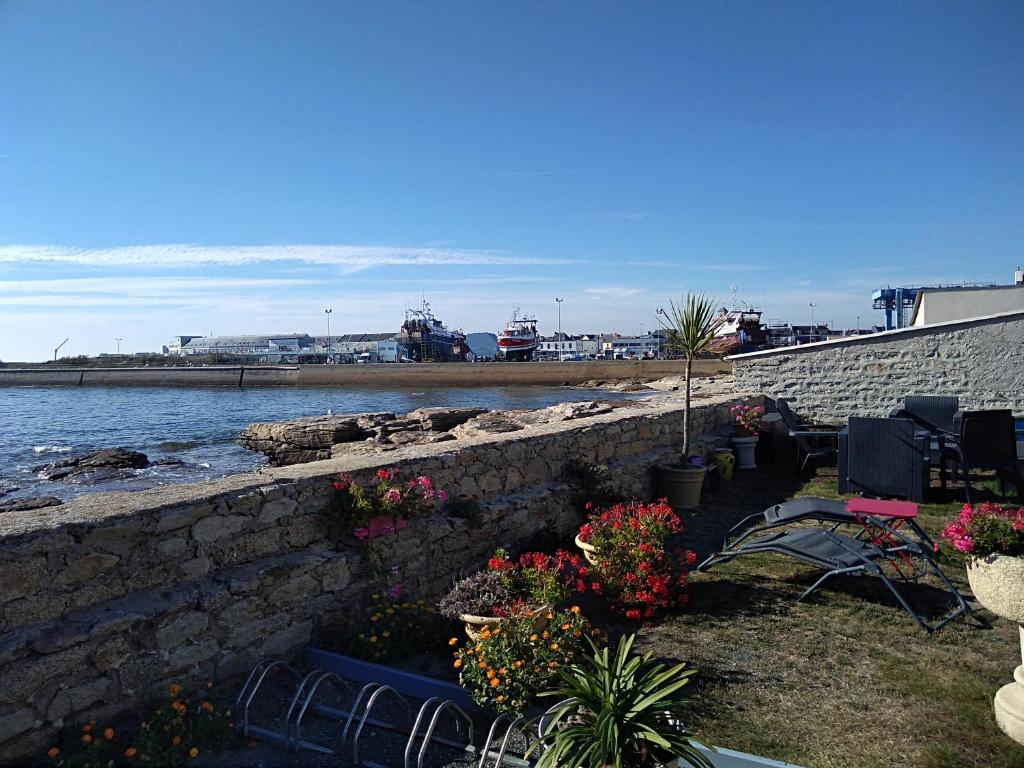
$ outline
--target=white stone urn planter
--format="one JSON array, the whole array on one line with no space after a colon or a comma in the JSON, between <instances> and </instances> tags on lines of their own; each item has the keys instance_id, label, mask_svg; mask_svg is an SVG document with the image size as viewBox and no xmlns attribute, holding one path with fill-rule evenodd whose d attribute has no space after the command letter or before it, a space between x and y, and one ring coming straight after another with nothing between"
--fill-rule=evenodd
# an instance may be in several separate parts
<instances>
[{"instance_id":1,"label":"white stone urn planter","mask_svg":"<svg viewBox=\"0 0 1024 768\"><path fill-rule=\"evenodd\" d=\"M757 468L755 457L755 451L758 441L758 437L756 436L732 437L730 440L736 452L737 458L736 469L749 470Z\"/></svg>"},{"instance_id":2,"label":"white stone urn planter","mask_svg":"<svg viewBox=\"0 0 1024 768\"><path fill-rule=\"evenodd\" d=\"M1021 640L1022 658L1024 662L1024 557L992 555L986 558L974 558L967 566L968 579L973 593L981 605L997 615L1017 623ZM1005 733L1017 742L1024 745L1024 663L1014 670L1014 681L1002 687L994 697L995 720Z\"/></svg>"},{"instance_id":3,"label":"white stone urn planter","mask_svg":"<svg viewBox=\"0 0 1024 768\"><path fill-rule=\"evenodd\" d=\"M475 642L480 642L485 628L491 632L500 627L505 617L490 616L486 617L469 614L460 614L459 619L463 622L466 635ZM552 605L544 604L530 611L528 615L533 619L534 627L537 631L543 630L549 621L548 616L552 609Z\"/></svg>"}]
</instances>

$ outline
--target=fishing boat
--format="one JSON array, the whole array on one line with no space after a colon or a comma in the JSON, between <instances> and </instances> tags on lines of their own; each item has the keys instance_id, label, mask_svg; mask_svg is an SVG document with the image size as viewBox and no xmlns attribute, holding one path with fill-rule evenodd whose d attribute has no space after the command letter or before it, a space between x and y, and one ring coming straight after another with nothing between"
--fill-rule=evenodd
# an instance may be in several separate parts
<instances>
[{"instance_id":1,"label":"fishing boat","mask_svg":"<svg viewBox=\"0 0 1024 768\"><path fill-rule=\"evenodd\" d=\"M497 339L499 353L506 361L528 361L532 359L539 342L539 337L536 326L537 322L535 317L520 314L520 309L516 308L511 318Z\"/></svg>"},{"instance_id":2,"label":"fishing boat","mask_svg":"<svg viewBox=\"0 0 1024 768\"><path fill-rule=\"evenodd\" d=\"M438 319L433 315L429 303L424 300L420 308L407 308L405 314L405 319L398 334L399 360L411 362L464 362L468 351L465 334L460 330L450 330Z\"/></svg>"}]
</instances>

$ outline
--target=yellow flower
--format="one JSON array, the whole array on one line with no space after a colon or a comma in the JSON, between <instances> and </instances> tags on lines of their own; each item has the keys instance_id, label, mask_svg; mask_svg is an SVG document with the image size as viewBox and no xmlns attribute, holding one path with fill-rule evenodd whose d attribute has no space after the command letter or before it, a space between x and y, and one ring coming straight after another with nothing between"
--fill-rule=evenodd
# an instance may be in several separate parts
<instances>
[{"instance_id":1,"label":"yellow flower","mask_svg":"<svg viewBox=\"0 0 1024 768\"><path fill-rule=\"evenodd\" d=\"M192 747L189 751L189 757L194 759L195 758L199 756L200 750L196 747Z\"/></svg>"},{"instance_id":2,"label":"yellow flower","mask_svg":"<svg viewBox=\"0 0 1024 768\"><path fill-rule=\"evenodd\" d=\"M458 643L458 639L456 637L452 637L448 642L449 646L453 646L457 644Z\"/></svg>"},{"instance_id":3,"label":"yellow flower","mask_svg":"<svg viewBox=\"0 0 1024 768\"><path fill-rule=\"evenodd\" d=\"M547 619L549 620L553 619L553 613L549 611L546 616Z\"/></svg>"},{"instance_id":4,"label":"yellow flower","mask_svg":"<svg viewBox=\"0 0 1024 768\"><path fill-rule=\"evenodd\" d=\"M378 600L381 598L380 597L379 593L373 593L370 597L374 600Z\"/></svg>"},{"instance_id":5,"label":"yellow flower","mask_svg":"<svg viewBox=\"0 0 1024 768\"><path fill-rule=\"evenodd\" d=\"M375 635L374 635L370 637L370 641L371 643L375 643L378 641L378 637Z\"/></svg>"},{"instance_id":6,"label":"yellow flower","mask_svg":"<svg viewBox=\"0 0 1024 768\"><path fill-rule=\"evenodd\" d=\"M384 630L380 635L384 638L389 638L391 633L390 634L390 630Z\"/></svg>"}]
</instances>

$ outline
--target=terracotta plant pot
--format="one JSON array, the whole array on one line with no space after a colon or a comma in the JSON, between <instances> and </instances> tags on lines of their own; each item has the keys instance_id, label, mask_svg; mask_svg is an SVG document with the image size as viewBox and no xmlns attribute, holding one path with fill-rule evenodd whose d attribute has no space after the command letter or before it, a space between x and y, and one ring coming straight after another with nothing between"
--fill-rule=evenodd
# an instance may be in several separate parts
<instances>
[{"instance_id":1,"label":"terracotta plant pot","mask_svg":"<svg viewBox=\"0 0 1024 768\"><path fill-rule=\"evenodd\" d=\"M667 498L670 505L675 510L696 508L700 502L700 496L706 468L700 467L673 465L658 465L656 469L661 495Z\"/></svg>"},{"instance_id":2,"label":"terracotta plant pot","mask_svg":"<svg viewBox=\"0 0 1024 768\"><path fill-rule=\"evenodd\" d=\"M1024 557L993 555L986 558L973 558L967 567L968 581L977 600L991 612L1017 623L1021 641L1022 657L1024 661ZM994 697L995 718L998 724L1007 735L1020 744L1024 744L1024 663L1014 670L1014 681L1002 687Z\"/></svg>"},{"instance_id":3,"label":"terracotta plant pot","mask_svg":"<svg viewBox=\"0 0 1024 768\"><path fill-rule=\"evenodd\" d=\"M577 547L582 550L587 561L593 564L597 564L597 549L592 545L581 540L578 533L574 540Z\"/></svg>"},{"instance_id":4,"label":"terracotta plant pot","mask_svg":"<svg viewBox=\"0 0 1024 768\"><path fill-rule=\"evenodd\" d=\"M485 628L492 631L500 626L505 619L504 617L487 617L470 614L462 614L458 617L464 624L464 630L467 636L476 643L482 639L482 633ZM553 607L545 604L533 610L528 615L533 618L535 630L541 631L548 623L548 615Z\"/></svg>"}]
</instances>

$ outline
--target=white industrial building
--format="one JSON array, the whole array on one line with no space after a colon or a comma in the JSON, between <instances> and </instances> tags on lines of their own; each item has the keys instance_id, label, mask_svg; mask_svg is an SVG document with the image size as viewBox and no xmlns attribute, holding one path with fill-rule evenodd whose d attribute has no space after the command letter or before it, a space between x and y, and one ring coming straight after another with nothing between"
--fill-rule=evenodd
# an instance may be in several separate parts
<instances>
[{"instance_id":1,"label":"white industrial building","mask_svg":"<svg viewBox=\"0 0 1024 768\"><path fill-rule=\"evenodd\" d=\"M911 324L916 327L995 314L1024 310L1024 272L1019 267L1015 272L1014 285L925 288L919 290L915 299Z\"/></svg>"},{"instance_id":2,"label":"white industrial building","mask_svg":"<svg viewBox=\"0 0 1024 768\"><path fill-rule=\"evenodd\" d=\"M562 333L557 333L549 337L542 337L538 343L537 353L544 356L565 357L575 357L596 356L600 351L600 336L587 334L573 335Z\"/></svg>"}]
</instances>

